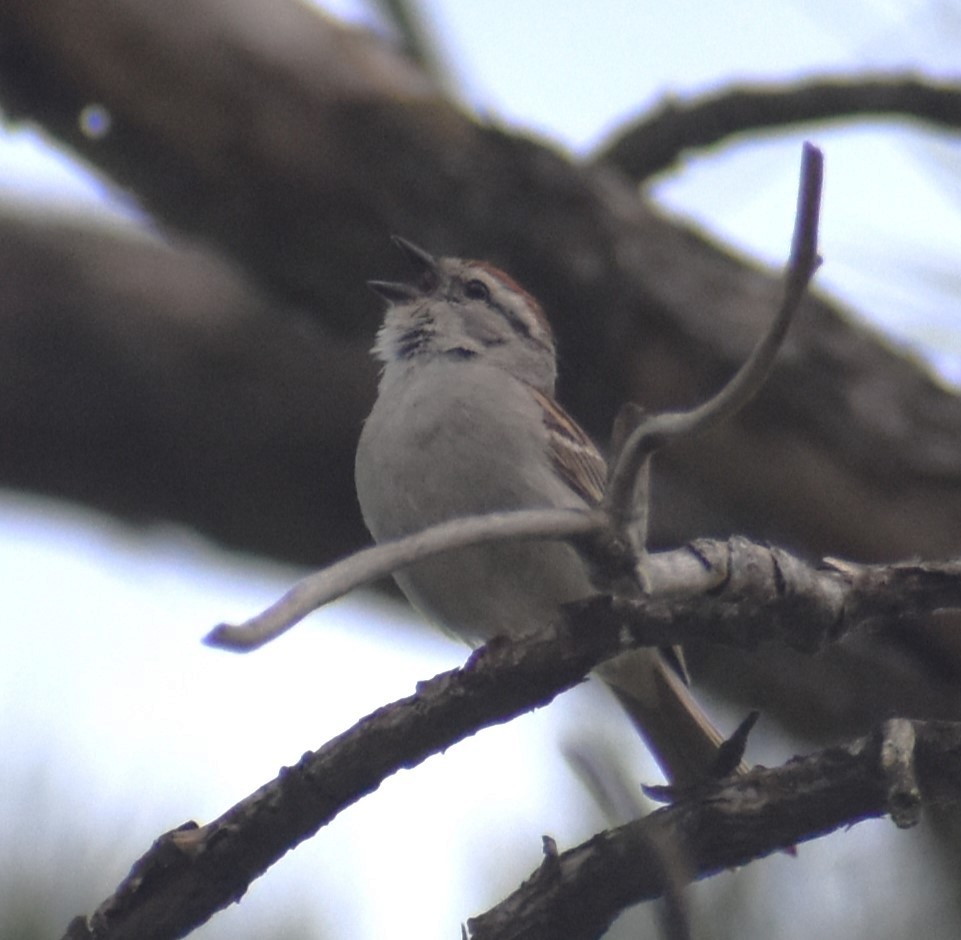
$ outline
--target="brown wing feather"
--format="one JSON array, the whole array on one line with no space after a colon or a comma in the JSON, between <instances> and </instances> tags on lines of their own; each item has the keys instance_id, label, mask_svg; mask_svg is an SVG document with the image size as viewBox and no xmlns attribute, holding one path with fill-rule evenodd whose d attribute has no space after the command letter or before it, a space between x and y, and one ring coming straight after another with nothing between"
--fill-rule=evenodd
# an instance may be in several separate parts
<instances>
[{"instance_id":1,"label":"brown wing feather","mask_svg":"<svg viewBox=\"0 0 961 940\"><path fill-rule=\"evenodd\" d=\"M603 495L607 472L606 463L588 436L572 418L552 399L531 387L532 393L542 407L545 425L550 432L551 456L556 470L569 485L591 505L598 503Z\"/></svg>"}]
</instances>

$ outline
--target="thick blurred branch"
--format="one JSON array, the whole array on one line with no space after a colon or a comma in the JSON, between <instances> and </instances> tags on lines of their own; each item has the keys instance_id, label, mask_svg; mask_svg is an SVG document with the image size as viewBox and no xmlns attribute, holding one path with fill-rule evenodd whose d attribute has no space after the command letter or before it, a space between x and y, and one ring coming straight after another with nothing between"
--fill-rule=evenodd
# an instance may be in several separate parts
<instances>
[{"instance_id":1,"label":"thick blurred branch","mask_svg":"<svg viewBox=\"0 0 961 940\"><path fill-rule=\"evenodd\" d=\"M299 305L343 344L333 355L351 359L340 395L319 388L328 428L342 414L335 443L309 429L311 417L299 388L289 383L285 430L300 427L337 473L333 482L315 473L314 492L306 493L306 453L283 455L297 487L246 489L265 514L298 497L298 512L315 518L315 551L286 554L316 564L344 550L319 530L360 531L344 464L373 390L373 368L362 364L379 315L363 281L391 265L386 234L399 230L452 254L485 255L505 265L544 301L560 332L565 399L600 439L607 435L615 410L628 399L660 410L702 400L737 367L767 323L779 289L776 279L738 262L683 228L659 216L620 177L572 164L541 146L473 122L435 93L428 81L371 39L340 28L298 3L273 5L270 27L260 31L261 0L241 0L227 11L215 0L154 8L122 0L96 18L64 0L40 4L15 0L0 7L0 99L7 114L35 121L131 191L159 218L231 254L273 298L257 297L262 330L285 335L284 318ZM766 393L742 418L661 462L655 537L662 541L742 530L794 545L866 559L949 554L961 541L949 519L961 501L961 403L869 336L855 331L823 302L811 300ZM34 228L32 245L22 246L23 226L12 218L0 233L5 272L24 269L23 251L51 253L43 275L63 277L57 305L76 330L71 373L75 384L105 386L101 361L88 362L86 287L91 278L137 284L137 268L110 264L109 256L71 258L80 231L61 240L58 226ZM38 349L63 325L46 326L54 292L21 277L17 308L32 322ZM109 133L96 139L84 135L78 117L89 102L100 102L113 116ZM189 293L171 257L170 272L139 287L159 309L167 292ZM243 475L251 447L231 447L223 434L213 435L232 477ZM20 385L21 419L49 438L46 413ZM242 385L258 341L220 356ZM168 387L144 380L139 401L175 411ZM154 433L148 412L129 422L120 394L113 419L138 436ZM115 338L112 355L133 364L143 352L130 329ZM130 325L138 314L120 299L99 312ZM341 512L322 516L315 498L337 486ZM64 395L62 422L80 426L87 416ZM161 494L138 503L142 514L169 516ZM175 415L190 437L191 412L206 409L198 397ZM264 551L254 527L234 535L235 544ZM158 485L176 490L183 473L164 473L158 463ZM190 470L202 476L208 457L197 451ZM199 285L191 317L206 317ZM205 479L208 492L220 489L222 475Z\"/></svg>"},{"instance_id":2,"label":"thick blurred branch","mask_svg":"<svg viewBox=\"0 0 961 940\"><path fill-rule=\"evenodd\" d=\"M353 447L375 385L368 351L379 314L363 286L367 278L392 274L387 235L398 231L441 253L488 257L518 277L546 305L560 337L563 402L602 441L620 404L633 400L657 410L686 408L718 389L743 361L778 300L779 278L743 263L657 211L614 168L576 165L549 148L472 119L444 99L429 80L372 38L345 31L298 2L250 0L175 0L160 6L120 0L97 10L63 0L10 0L0 5L0 102L8 118L34 122L135 197L168 232L168 246L61 221L0 216L0 480L5 485L82 501L129 518L174 520L234 546L318 566L365 541L352 490ZM651 534L660 546L699 536L741 532L809 552L870 560L952 556L961 549L961 401L822 299L808 297L771 379L755 403L723 427L657 457ZM898 626L810 666L775 652L723 663L722 674L742 696L814 728L861 728L882 714L961 714L956 631L933 640ZM91 102L106 108L112 120L104 136L89 136L78 118Z\"/></svg>"},{"instance_id":3,"label":"thick blurred branch","mask_svg":"<svg viewBox=\"0 0 961 940\"><path fill-rule=\"evenodd\" d=\"M885 75L841 79L835 76L823 76L794 83L766 86L758 84L731 86L706 96L680 100L671 95L626 128L620 130L592 157L597 163L611 164L640 183L675 167L686 151L709 148L739 134L812 123L867 118L904 119L954 131L961 129L961 87L955 82L936 82L917 75Z\"/></svg>"},{"instance_id":4,"label":"thick blurred branch","mask_svg":"<svg viewBox=\"0 0 961 940\"><path fill-rule=\"evenodd\" d=\"M375 369L364 343L351 342L298 310L272 302L234 267L186 242L173 246L84 218L0 216L0 475L3 485L75 500L140 524L166 518L189 525L223 542L281 558L304 561L332 555L368 541L353 501L352 453Z\"/></svg>"},{"instance_id":5,"label":"thick blurred branch","mask_svg":"<svg viewBox=\"0 0 961 940\"><path fill-rule=\"evenodd\" d=\"M404 52L437 86L449 94L455 92L449 74L449 70L444 63L444 56L436 37L423 15L420 0L375 0L375 5L397 32Z\"/></svg>"}]
</instances>

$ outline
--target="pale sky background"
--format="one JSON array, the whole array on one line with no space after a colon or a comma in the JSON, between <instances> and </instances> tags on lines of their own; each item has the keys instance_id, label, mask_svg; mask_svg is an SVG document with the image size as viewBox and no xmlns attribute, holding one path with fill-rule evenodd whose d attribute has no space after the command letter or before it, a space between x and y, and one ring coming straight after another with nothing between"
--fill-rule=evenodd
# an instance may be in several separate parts
<instances>
[{"instance_id":1,"label":"pale sky background","mask_svg":"<svg viewBox=\"0 0 961 940\"><path fill-rule=\"evenodd\" d=\"M243 618L274 600L302 573L219 550L193 535L165 527L133 531L89 512L0 493L0 567L6 608L0 640L0 792L18 795L0 809L0 844L23 848L0 862L28 871L54 855L65 831L90 826L76 835L103 881L95 897L69 898L55 885L50 903L67 918L99 904L158 833L191 818L206 821L377 706L411 692L416 681L461 663L467 652L453 641L409 629L398 611L347 599L253 656L235 657L200 646L200 637L217 621ZM895 0L738 0L729 4L617 2L570 3L434 0L427 9L466 100L478 110L579 153L590 151L610 130L666 93L702 93L723 82L791 79L818 70L913 68L933 74L957 74L961 11L957 4ZM567 849L605 825L564 763L559 745L589 726L593 739L627 753L631 779L654 780L656 774L610 703L580 688L541 713L478 735L416 770L400 774L274 868L242 901L196 937L259 925L270 936L282 909L337 938L458 937L460 919L485 909L536 867L544 832ZM961 177L957 139L875 122L852 128L779 135L699 156L654 190L659 202L717 233L743 252L779 266L787 255L802 138L809 137L826 151L826 177L819 285L929 358L949 380L961 381L961 334L956 317L961 233ZM804 847L796 860L778 856L755 867L759 897L777 894L780 916L759 901L745 927L792 939L857 928L880 897L903 890L922 842L879 821ZM0 133L0 197L35 203L104 208L104 190L20 128ZM754 759L771 765L790 756L789 744L773 742L762 726L752 743ZM937 910L938 885L912 887L919 904ZM900 872L880 863L896 845ZM330 4L350 13L356 4Z\"/></svg>"}]
</instances>

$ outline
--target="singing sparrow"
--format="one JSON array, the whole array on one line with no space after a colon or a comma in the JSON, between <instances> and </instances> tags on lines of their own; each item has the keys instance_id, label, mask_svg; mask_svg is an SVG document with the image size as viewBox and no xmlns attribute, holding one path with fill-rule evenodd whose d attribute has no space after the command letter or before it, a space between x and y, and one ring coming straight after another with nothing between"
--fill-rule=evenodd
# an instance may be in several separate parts
<instances>
[{"instance_id":1,"label":"singing sparrow","mask_svg":"<svg viewBox=\"0 0 961 940\"><path fill-rule=\"evenodd\" d=\"M356 488L365 522L377 542L398 537L449 519L494 511L541 508L583 508L600 501L606 476L605 461L585 433L554 399L556 359L553 334L538 302L509 276L486 262L434 257L403 239L394 238L417 273L413 284L373 281L369 286L389 303L373 352L383 365L378 396L361 434L355 465ZM560 616L561 604L595 594L582 557L566 542L495 543L463 549L419 563L394 575L410 602L428 618L473 645L500 635L517 636L546 625ZM643 649L624 654L595 670L620 700L673 785L685 786L708 775L722 739L695 702L679 674L658 650Z\"/></svg>"}]
</instances>

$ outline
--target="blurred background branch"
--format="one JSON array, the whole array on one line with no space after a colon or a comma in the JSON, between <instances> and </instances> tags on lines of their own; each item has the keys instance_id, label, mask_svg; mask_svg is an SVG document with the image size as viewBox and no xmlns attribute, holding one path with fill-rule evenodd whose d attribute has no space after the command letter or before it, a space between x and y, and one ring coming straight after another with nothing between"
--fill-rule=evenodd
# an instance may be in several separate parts
<instances>
[{"instance_id":1,"label":"blurred background branch","mask_svg":"<svg viewBox=\"0 0 961 940\"><path fill-rule=\"evenodd\" d=\"M931 82L918 75L886 75L843 80L836 77L811 78L799 83L762 86L756 84L726 87L705 96L684 101L669 97L645 113L633 124L617 130L593 157L597 162L611 164L639 183L675 168L688 150L711 148L736 135L845 119L900 119L955 132L961 127L961 88L956 84Z\"/></svg>"}]
</instances>

